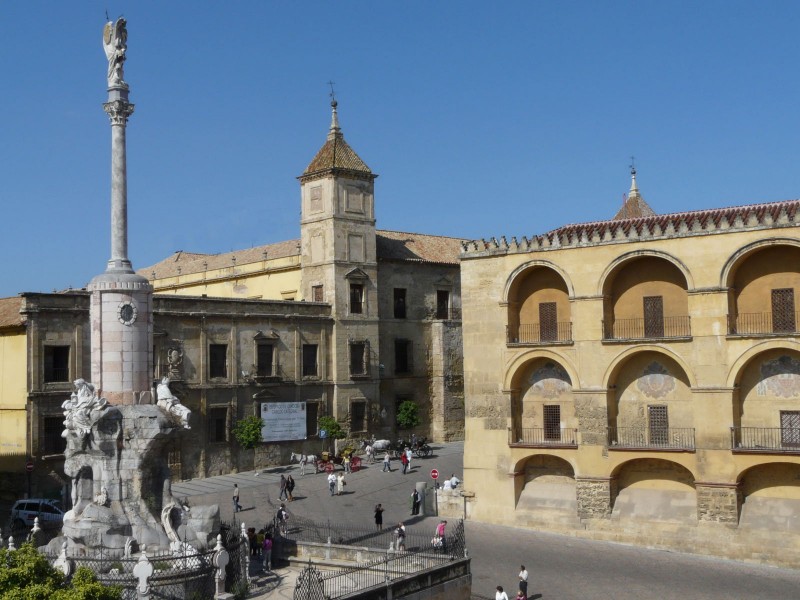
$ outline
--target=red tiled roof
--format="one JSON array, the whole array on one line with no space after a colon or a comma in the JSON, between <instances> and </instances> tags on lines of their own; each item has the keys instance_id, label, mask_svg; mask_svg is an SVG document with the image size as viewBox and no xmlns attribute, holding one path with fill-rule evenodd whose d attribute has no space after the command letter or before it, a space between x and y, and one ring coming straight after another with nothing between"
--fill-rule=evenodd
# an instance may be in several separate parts
<instances>
[{"instance_id":1,"label":"red tiled roof","mask_svg":"<svg viewBox=\"0 0 800 600\"><path fill-rule=\"evenodd\" d=\"M378 230L376 234L377 256L380 260L430 262L448 264L458 264L462 244L466 239L412 233Z\"/></svg>"},{"instance_id":2,"label":"red tiled roof","mask_svg":"<svg viewBox=\"0 0 800 600\"><path fill-rule=\"evenodd\" d=\"M334 169L339 169L368 174L372 174L371 170L347 143L341 135L335 135L328 139L312 160L301 176L305 176Z\"/></svg>"},{"instance_id":3,"label":"red tiled roof","mask_svg":"<svg viewBox=\"0 0 800 600\"><path fill-rule=\"evenodd\" d=\"M23 298L18 296L0 299L0 328L17 327L24 325L25 321L24 317L19 313L23 303Z\"/></svg>"}]
</instances>

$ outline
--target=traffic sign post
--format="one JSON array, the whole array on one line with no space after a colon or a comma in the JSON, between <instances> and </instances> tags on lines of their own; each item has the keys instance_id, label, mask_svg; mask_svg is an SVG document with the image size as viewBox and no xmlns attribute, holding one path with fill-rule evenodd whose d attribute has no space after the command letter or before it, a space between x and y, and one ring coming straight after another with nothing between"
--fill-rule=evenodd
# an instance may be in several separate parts
<instances>
[{"instance_id":1,"label":"traffic sign post","mask_svg":"<svg viewBox=\"0 0 800 600\"><path fill-rule=\"evenodd\" d=\"M437 469L432 469L430 474L432 479L437 480L439 476L439 473Z\"/></svg>"},{"instance_id":2,"label":"traffic sign post","mask_svg":"<svg viewBox=\"0 0 800 600\"><path fill-rule=\"evenodd\" d=\"M26 470L28 473L32 473L34 469L34 465L33 461L28 461L26 464Z\"/></svg>"},{"instance_id":3,"label":"traffic sign post","mask_svg":"<svg viewBox=\"0 0 800 600\"><path fill-rule=\"evenodd\" d=\"M438 517L438 496L439 490L438 481L439 473L437 469L432 469L430 473L431 478L435 481L434 498L434 514Z\"/></svg>"}]
</instances>

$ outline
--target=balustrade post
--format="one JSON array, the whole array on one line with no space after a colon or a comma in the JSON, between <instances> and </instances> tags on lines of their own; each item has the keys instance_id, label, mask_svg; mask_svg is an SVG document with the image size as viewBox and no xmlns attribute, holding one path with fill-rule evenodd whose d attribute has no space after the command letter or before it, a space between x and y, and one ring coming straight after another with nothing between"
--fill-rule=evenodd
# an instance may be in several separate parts
<instances>
[{"instance_id":1,"label":"balustrade post","mask_svg":"<svg viewBox=\"0 0 800 600\"><path fill-rule=\"evenodd\" d=\"M151 590L149 580L154 571L154 567L147 556L144 544L141 550L141 554L139 560L133 570L133 575L138 578L137 591L137 600L150 600L150 592Z\"/></svg>"},{"instance_id":2,"label":"balustrade post","mask_svg":"<svg viewBox=\"0 0 800 600\"><path fill-rule=\"evenodd\" d=\"M220 600L233 598L233 595L225 591L226 568L230 561L230 555L224 547L222 543L222 537L220 533L217 537L217 542L212 557L212 564L214 568L214 579L215 587L214 598Z\"/></svg>"}]
</instances>

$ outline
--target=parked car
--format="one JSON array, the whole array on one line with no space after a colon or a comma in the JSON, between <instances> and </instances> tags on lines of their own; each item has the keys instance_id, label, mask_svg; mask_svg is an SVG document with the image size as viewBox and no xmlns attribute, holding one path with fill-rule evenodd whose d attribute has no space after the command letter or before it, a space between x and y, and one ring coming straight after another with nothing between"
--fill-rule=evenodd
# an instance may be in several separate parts
<instances>
[{"instance_id":1,"label":"parked car","mask_svg":"<svg viewBox=\"0 0 800 600\"><path fill-rule=\"evenodd\" d=\"M58 500L30 498L16 501L11 510L11 526L16 530L30 528L33 526L35 518L39 517L39 524L42 529L52 529L62 527L64 512Z\"/></svg>"}]
</instances>

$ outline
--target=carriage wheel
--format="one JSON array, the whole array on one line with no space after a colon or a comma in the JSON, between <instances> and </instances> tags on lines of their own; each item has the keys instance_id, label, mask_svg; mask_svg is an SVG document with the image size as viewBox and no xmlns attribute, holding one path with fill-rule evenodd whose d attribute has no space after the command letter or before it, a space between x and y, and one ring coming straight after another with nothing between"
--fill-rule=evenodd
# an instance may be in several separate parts
<instances>
[{"instance_id":1,"label":"carriage wheel","mask_svg":"<svg viewBox=\"0 0 800 600\"><path fill-rule=\"evenodd\" d=\"M432 453L432 448L428 445L427 444L422 447L423 456L426 457L430 456Z\"/></svg>"},{"instance_id":2,"label":"carriage wheel","mask_svg":"<svg viewBox=\"0 0 800 600\"><path fill-rule=\"evenodd\" d=\"M317 474L318 472L326 470L326 464L323 460L318 460L316 463L316 470Z\"/></svg>"},{"instance_id":3,"label":"carriage wheel","mask_svg":"<svg viewBox=\"0 0 800 600\"><path fill-rule=\"evenodd\" d=\"M356 472L360 470L362 461L360 457L354 455L351 459L351 470L352 472Z\"/></svg>"},{"instance_id":4,"label":"carriage wheel","mask_svg":"<svg viewBox=\"0 0 800 600\"><path fill-rule=\"evenodd\" d=\"M326 462L324 466L325 471L329 474L333 472L335 467L334 463L332 462Z\"/></svg>"}]
</instances>

